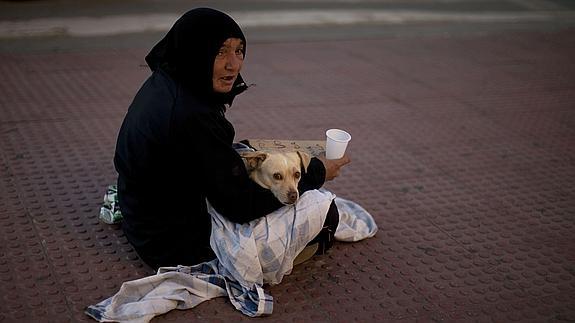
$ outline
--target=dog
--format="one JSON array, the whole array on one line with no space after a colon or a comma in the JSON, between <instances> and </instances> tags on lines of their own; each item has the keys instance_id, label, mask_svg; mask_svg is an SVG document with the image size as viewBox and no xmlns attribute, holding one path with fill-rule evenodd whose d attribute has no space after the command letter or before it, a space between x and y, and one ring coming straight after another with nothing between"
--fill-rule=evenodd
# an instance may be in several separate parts
<instances>
[{"instance_id":1,"label":"dog","mask_svg":"<svg viewBox=\"0 0 575 323\"><path fill-rule=\"evenodd\" d=\"M299 197L298 184L301 178L301 169L303 168L305 172L310 163L311 157L308 153L300 151L292 152L269 152L256 151L252 152L243 152L240 154L243 159L250 178L255 182L264 188L269 189L280 202L285 205L292 205L296 203Z\"/></svg>"}]
</instances>

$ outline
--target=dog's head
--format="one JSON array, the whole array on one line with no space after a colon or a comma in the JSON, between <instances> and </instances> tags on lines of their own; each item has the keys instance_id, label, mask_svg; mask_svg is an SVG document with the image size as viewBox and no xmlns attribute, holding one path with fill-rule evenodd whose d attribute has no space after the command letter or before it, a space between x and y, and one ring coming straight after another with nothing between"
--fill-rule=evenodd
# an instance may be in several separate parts
<instances>
[{"instance_id":1,"label":"dog's head","mask_svg":"<svg viewBox=\"0 0 575 323\"><path fill-rule=\"evenodd\" d=\"M312 156L304 152L298 151L296 152L246 152L241 154L251 179L258 184L263 187L270 190L281 203L288 205L294 204L299 197L298 186L301 176L301 169L307 170Z\"/></svg>"}]
</instances>

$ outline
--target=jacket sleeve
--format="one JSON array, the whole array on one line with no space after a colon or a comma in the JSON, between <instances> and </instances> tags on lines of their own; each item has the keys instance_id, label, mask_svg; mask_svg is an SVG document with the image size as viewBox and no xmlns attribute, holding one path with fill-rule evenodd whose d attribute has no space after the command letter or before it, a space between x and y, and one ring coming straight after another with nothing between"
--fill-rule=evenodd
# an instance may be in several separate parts
<instances>
[{"instance_id":1,"label":"jacket sleeve","mask_svg":"<svg viewBox=\"0 0 575 323\"><path fill-rule=\"evenodd\" d=\"M323 164L319 159L314 157L311 160L306 172L304 172L300 181L298 185L298 190L301 195L304 192L309 190L318 189L324 185L325 179L326 170Z\"/></svg>"},{"instance_id":2,"label":"jacket sleeve","mask_svg":"<svg viewBox=\"0 0 575 323\"><path fill-rule=\"evenodd\" d=\"M230 139L222 125L223 118L210 113L203 113L196 115L188 121L187 136L190 143L189 148L193 147L193 153L190 157L197 169L195 171L197 180L201 180L201 184L208 200L218 212L230 220L237 223L244 223L266 215L283 206L270 191L261 187L249 178L242 159L231 146Z\"/></svg>"}]
</instances>

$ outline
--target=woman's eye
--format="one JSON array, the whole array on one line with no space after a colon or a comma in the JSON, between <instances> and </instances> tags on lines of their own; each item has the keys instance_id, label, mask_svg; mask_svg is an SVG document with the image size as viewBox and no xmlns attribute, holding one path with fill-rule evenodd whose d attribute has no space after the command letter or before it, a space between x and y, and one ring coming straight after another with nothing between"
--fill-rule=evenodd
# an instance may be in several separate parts
<instances>
[{"instance_id":1,"label":"woman's eye","mask_svg":"<svg viewBox=\"0 0 575 323\"><path fill-rule=\"evenodd\" d=\"M278 173L276 173L273 175L274 179L278 180L282 180L282 175Z\"/></svg>"}]
</instances>

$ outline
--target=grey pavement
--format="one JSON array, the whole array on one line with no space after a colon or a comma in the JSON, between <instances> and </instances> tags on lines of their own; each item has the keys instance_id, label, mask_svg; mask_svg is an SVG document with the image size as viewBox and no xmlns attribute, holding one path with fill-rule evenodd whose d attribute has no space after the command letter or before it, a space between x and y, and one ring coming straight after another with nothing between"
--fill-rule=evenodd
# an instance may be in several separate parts
<instances>
[{"instance_id":1,"label":"grey pavement","mask_svg":"<svg viewBox=\"0 0 575 323\"><path fill-rule=\"evenodd\" d=\"M473 0L426 1L422 0L347 1L196 1L192 2L179 0L165 1L146 0L128 1L87 1L80 4L76 1L60 1L47 0L43 1L0 1L0 51L53 50L77 50L106 47L110 48L149 47L168 29L176 18L192 6L209 6L223 10L233 15L244 28L251 42L306 41L369 38L385 36L434 35L489 32L496 30L552 30L573 25L575 18L575 5L572 1L549 0L507 0L503 1Z\"/></svg>"}]
</instances>

